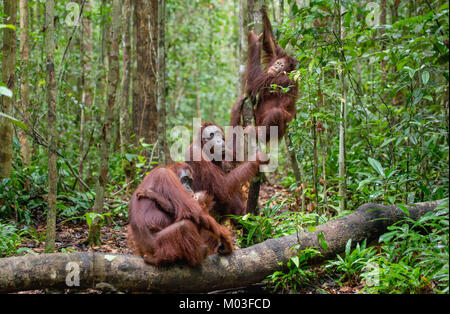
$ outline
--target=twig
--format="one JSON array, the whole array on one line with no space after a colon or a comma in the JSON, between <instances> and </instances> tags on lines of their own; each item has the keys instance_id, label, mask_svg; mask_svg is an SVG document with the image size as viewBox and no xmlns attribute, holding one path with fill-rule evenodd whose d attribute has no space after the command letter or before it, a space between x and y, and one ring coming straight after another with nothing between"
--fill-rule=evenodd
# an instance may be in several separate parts
<instances>
[{"instance_id":1,"label":"twig","mask_svg":"<svg viewBox=\"0 0 450 314\"><path fill-rule=\"evenodd\" d=\"M112 194L111 196L113 197L115 196L125 189L130 185L136 181L136 180L140 179L146 175L147 171L145 171L136 178L126 184L120 189ZM158 139L155 143L154 148L153 146L152 152L150 158L150 163L152 162L155 149L156 148L158 144ZM150 168L149 171L151 170Z\"/></svg>"},{"instance_id":2,"label":"twig","mask_svg":"<svg viewBox=\"0 0 450 314\"><path fill-rule=\"evenodd\" d=\"M61 60L60 65L59 81L61 81L62 77L64 73L64 67L62 67L64 61L69 47L70 45L75 32L80 24L76 24L75 23L74 28L69 38L68 42L66 46ZM83 1L81 5L80 12L78 18L78 22L80 23L84 7L86 0L83 0Z\"/></svg>"},{"instance_id":3,"label":"twig","mask_svg":"<svg viewBox=\"0 0 450 314\"><path fill-rule=\"evenodd\" d=\"M47 140L42 136L32 127L28 125L28 130L24 130L33 140L33 141L39 145L43 146L49 150L49 146ZM60 157L68 167L71 172L78 181L88 190L90 190L90 188L75 171L68 161L66 160L65 156L60 153L56 150L51 150L51 151Z\"/></svg>"}]
</instances>

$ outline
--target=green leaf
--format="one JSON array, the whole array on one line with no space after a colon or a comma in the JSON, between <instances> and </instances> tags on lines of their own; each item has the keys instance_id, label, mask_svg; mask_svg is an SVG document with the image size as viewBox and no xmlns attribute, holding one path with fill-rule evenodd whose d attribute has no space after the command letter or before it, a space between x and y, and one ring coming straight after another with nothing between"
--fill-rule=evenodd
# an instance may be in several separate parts
<instances>
[{"instance_id":1,"label":"green leaf","mask_svg":"<svg viewBox=\"0 0 450 314\"><path fill-rule=\"evenodd\" d=\"M380 236L379 241L380 242L388 242L396 235L397 231L390 231L392 232L388 232Z\"/></svg>"},{"instance_id":2,"label":"green leaf","mask_svg":"<svg viewBox=\"0 0 450 314\"><path fill-rule=\"evenodd\" d=\"M321 232L317 235L318 241L320 245L323 249L323 250L327 250L327 242L325 241L323 232Z\"/></svg>"},{"instance_id":3,"label":"green leaf","mask_svg":"<svg viewBox=\"0 0 450 314\"><path fill-rule=\"evenodd\" d=\"M13 92L9 89L7 87L1 86L0 87L0 96L5 96L11 98L13 96Z\"/></svg>"},{"instance_id":4,"label":"green leaf","mask_svg":"<svg viewBox=\"0 0 450 314\"><path fill-rule=\"evenodd\" d=\"M373 181L377 180L377 177L370 177L368 178L363 180L359 182L359 184L357 188L357 190L359 190L366 185L372 182Z\"/></svg>"},{"instance_id":5,"label":"green leaf","mask_svg":"<svg viewBox=\"0 0 450 314\"><path fill-rule=\"evenodd\" d=\"M0 29L8 28L9 29L16 30L15 26L10 24L0 24Z\"/></svg>"},{"instance_id":6,"label":"green leaf","mask_svg":"<svg viewBox=\"0 0 450 314\"><path fill-rule=\"evenodd\" d=\"M131 154L127 153L126 152L125 157L129 162L132 162L135 157L137 157L137 155L135 154Z\"/></svg>"},{"instance_id":7,"label":"green leaf","mask_svg":"<svg viewBox=\"0 0 450 314\"><path fill-rule=\"evenodd\" d=\"M349 239L346 244L345 253L346 256L349 256L350 255L350 251L351 247L352 239Z\"/></svg>"},{"instance_id":8,"label":"green leaf","mask_svg":"<svg viewBox=\"0 0 450 314\"><path fill-rule=\"evenodd\" d=\"M5 118L14 124L22 129L27 132L29 129L28 125L27 125L24 123L11 116L8 115L1 112L0 113L0 117L4 117Z\"/></svg>"},{"instance_id":9,"label":"green leaf","mask_svg":"<svg viewBox=\"0 0 450 314\"><path fill-rule=\"evenodd\" d=\"M299 257L297 256L295 256L291 258L291 261L295 264L298 269L299 267Z\"/></svg>"},{"instance_id":10,"label":"green leaf","mask_svg":"<svg viewBox=\"0 0 450 314\"><path fill-rule=\"evenodd\" d=\"M408 209L405 205L399 204L397 206L405 215L409 217L409 211Z\"/></svg>"},{"instance_id":11,"label":"green leaf","mask_svg":"<svg viewBox=\"0 0 450 314\"><path fill-rule=\"evenodd\" d=\"M422 74L422 81L425 86L427 84L429 80L429 76L430 76L428 71L424 71Z\"/></svg>"},{"instance_id":12,"label":"green leaf","mask_svg":"<svg viewBox=\"0 0 450 314\"><path fill-rule=\"evenodd\" d=\"M370 157L369 156L368 161L372 167L376 170L378 174L384 178L385 176L384 170L380 163L376 160Z\"/></svg>"}]
</instances>

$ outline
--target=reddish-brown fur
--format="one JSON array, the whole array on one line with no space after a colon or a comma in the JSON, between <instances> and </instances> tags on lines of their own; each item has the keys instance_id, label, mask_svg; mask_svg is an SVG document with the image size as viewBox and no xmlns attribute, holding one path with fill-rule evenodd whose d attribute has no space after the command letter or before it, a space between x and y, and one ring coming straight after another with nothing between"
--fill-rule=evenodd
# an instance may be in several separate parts
<instances>
[{"instance_id":1,"label":"reddish-brown fur","mask_svg":"<svg viewBox=\"0 0 450 314\"><path fill-rule=\"evenodd\" d=\"M202 156L201 161L192 161L193 153L195 142L189 147L187 154L189 158L187 162L192 168L194 178L193 183L193 188L194 192L205 191L212 196L215 203L213 207L214 213L220 215L230 214L239 215L245 214L245 207L241 191L242 185L258 173L260 164L268 163L268 161L262 161L266 158L262 152L258 152L254 161L244 162L238 167L226 173L224 169L226 162L222 160L223 161L212 161ZM204 122L197 137L201 135L205 127L215 124L205 123ZM205 142L197 140L203 149ZM222 131L223 135L223 130L218 126Z\"/></svg>"},{"instance_id":2,"label":"reddish-brown fur","mask_svg":"<svg viewBox=\"0 0 450 314\"><path fill-rule=\"evenodd\" d=\"M214 253L226 254L231 253L232 247L231 234L229 230L220 224L221 232L227 235L221 240L218 236L211 232L205 229L200 229L200 234L203 240L203 243L207 245L209 251L208 254L216 254ZM211 210L214 205L213 197L204 191L194 193L193 198L198 202L202 209L205 214L209 215ZM228 241L228 243L221 243L221 241Z\"/></svg>"},{"instance_id":3,"label":"reddish-brown fur","mask_svg":"<svg viewBox=\"0 0 450 314\"><path fill-rule=\"evenodd\" d=\"M265 11L263 15L264 29L262 48L264 52L263 58L264 70L261 65L261 44L257 35L251 30L248 35L248 58L246 76L246 94L254 100L259 96L254 114L256 126L266 126L267 141L269 140L270 130L270 126L278 126L278 139L282 138L286 132L287 128L287 123L295 117L296 111L295 103L297 98L298 88L297 83L293 80L289 78L289 73L293 71L297 64L297 60L290 56L274 41L271 24ZM234 105L231 112L231 126L242 125L240 119L244 97L241 97ZM282 59L286 60L284 71L275 76L270 75L266 72L276 61ZM275 91L272 87L273 84L285 88L289 88L287 92L282 91L279 87Z\"/></svg>"},{"instance_id":4,"label":"reddish-brown fur","mask_svg":"<svg viewBox=\"0 0 450 314\"><path fill-rule=\"evenodd\" d=\"M215 219L205 212L200 205L182 185L179 179L178 170L189 167L186 163L176 163L167 167L157 167L147 175L132 196L130 203L128 232L130 245L135 249L137 254L144 257L145 262L155 265L169 264L178 261L184 261L193 266L200 264L210 252L209 243L205 240L208 233L225 247L219 253L228 253L232 251L232 245L230 233L226 228L218 224Z\"/></svg>"}]
</instances>

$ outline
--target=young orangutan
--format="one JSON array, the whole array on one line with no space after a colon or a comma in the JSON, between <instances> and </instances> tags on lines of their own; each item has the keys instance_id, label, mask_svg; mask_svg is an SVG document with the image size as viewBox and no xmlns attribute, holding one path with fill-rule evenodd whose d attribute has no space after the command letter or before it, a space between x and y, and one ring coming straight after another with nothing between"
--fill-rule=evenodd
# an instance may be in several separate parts
<instances>
[{"instance_id":1,"label":"young orangutan","mask_svg":"<svg viewBox=\"0 0 450 314\"><path fill-rule=\"evenodd\" d=\"M254 113L256 127L261 126L266 126L266 140L270 140L270 126L278 126L278 139L281 139L287 131L287 124L295 117L296 111L296 102L298 91L297 82L289 77L289 73L296 69L298 61L289 55L275 42L271 25L269 20L265 11L263 13L264 33L258 36L251 30L248 34L248 55L247 68L245 76L246 84L246 96L240 98L234 105L231 112L231 118L230 125L235 126L242 125L241 119L242 106L247 96L257 103ZM262 49L264 53L263 58L264 69L261 64L261 46L260 39L263 35Z\"/></svg>"}]
</instances>

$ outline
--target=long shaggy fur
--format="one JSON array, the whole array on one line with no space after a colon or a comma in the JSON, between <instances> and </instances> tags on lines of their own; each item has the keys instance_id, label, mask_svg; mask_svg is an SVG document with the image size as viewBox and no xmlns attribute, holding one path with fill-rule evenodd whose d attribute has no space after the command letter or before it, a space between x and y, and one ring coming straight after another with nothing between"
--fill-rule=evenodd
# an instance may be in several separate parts
<instances>
[{"instance_id":1,"label":"long shaggy fur","mask_svg":"<svg viewBox=\"0 0 450 314\"><path fill-rule=\"evenodd\" d=\"M199 265L211 251L208 246L210 245L208 235L220 244L228 247L225 253L232 252L231 235L210 216L182 185L179 179L179 170L188 168L192 172L191 168L185 163L176 163L168 167L157 167L148 174L132 196L129 208L129 220L128 233L129 245L135 249L136 254L143 256L146 262L158 266L172 263L178 261L183 261L192 266Z\"/></svg>"},{"instance_id":2,"label":"long shaggy fur","mask_svg":"<svg viewBox=\"0 0 450 314\"><path fill-rule=\"evenodd\" d=\"M287 124L295 117L296 111L295 103L297 98L298 90L297 82L289 78L289 73L293 71L297 65L298 61L289 55L274 41L272 27L265 11L263 15L264 30L262 48L257 36L251 30L248 35L248 42L249 48L247 66L247 70L245 75L246 85L246 94L254 100L258 99L254 113L256 126L266 126L267 130L267 140L269 140L269 132L270 126L278 126L278 139L282 138L286 132ZM241 125L240 117L242 110L242 97L233 107L231 115L230 125L234 126ZM284 71L275 76L268 75L266 72L277 60L284 58L287 64ZM263 52L263 60L264 70L261 63L261 49ZM278 88L274 89L275 84Z\"/></svg>"},{"instance_id":3,"label":"long shaggy fur","mask_svg":"<svg viewBox=\"0 0 450 314\"><path fill-rule=\"evenodd\" d=\"M205 142L197 138L191 145L186 153L187 157L187 163L193 168L194 183L193 188L194 192L205 191L212 196L215 203L213 207L214 214L223 215L229 214L242 215L246 212L241 190L242 185L257 174L259 170L259 165L262 163L258 157L253 161L245 162L238 167L226 173L224 169L225 161L212 161L207 159L203 159L199 161L192 161L193 151L195 143L200 143L202 149ZM211 125L211 123L204 123L201 128L200 133L196 136L199 136L205 127Z\"/></svg>"}]
</instances>

